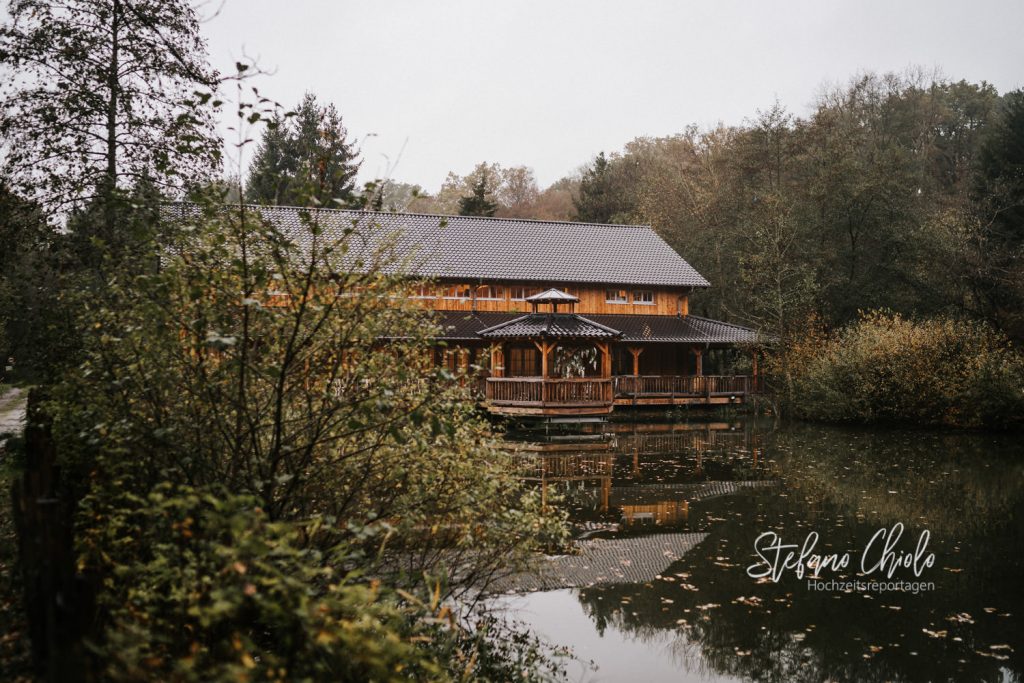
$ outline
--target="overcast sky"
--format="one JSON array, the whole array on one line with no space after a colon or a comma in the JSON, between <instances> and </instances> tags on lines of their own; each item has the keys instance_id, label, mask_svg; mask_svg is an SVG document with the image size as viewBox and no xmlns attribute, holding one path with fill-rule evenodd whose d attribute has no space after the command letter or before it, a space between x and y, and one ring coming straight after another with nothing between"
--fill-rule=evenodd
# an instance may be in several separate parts
<instances>
[{"instance_id":1,"label":"overcast sky","mask_svg":"<svg viewBox=\"0 0 1024 683\"><path fill-rule=\"evenodd\" d=\"M308 90L339 107L352 138L362 142L364 180L381 175L393 165L392 177L436 190L450 169L464 175L479 161L531 166L542 187L573 171L600 151L616 151L634 137L668 135L693 124L739 123L778 100L795 114L804 115L822 86L844 83L860 71L901 71L912 66L940 69L947 78L992 82L1001 93L1024 85L1024 0L860 0L856 2L654 1L546 0L542 1L226 0L219 13L204 24L214 66L228 71L239 57L253 57L274 75L259 79L262 92L290 107ZM201 9L210 16L220 0L212 0Z\"/></svg>"}]
</instances>

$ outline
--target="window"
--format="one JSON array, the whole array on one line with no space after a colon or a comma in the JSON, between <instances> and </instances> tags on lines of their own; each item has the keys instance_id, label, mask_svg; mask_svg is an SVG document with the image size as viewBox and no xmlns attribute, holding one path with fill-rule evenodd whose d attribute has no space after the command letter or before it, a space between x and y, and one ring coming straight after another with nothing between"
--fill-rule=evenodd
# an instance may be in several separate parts
<instances>
[{"instance_id":1,"label":"window","mask_svg":"<svg viewBox=\"0 0 1024 683\"><path fill-rule=\"evenodd\" d=\"M633 304L654 305L654 292L651 290L635 290L633 293Z\"/></svg>"},{"instance_id":2,"label":"window","mask_svg":"<svg viewBox=\"0 0 1024 683\"><path fill-rule=\"evenodd\" d=\"M444 298L449 299L462 299L467 300L471 298L471 289L470 285L450 285L444 288L443 293Z\"/></svg>"},{"instance_id":3,"label":"window","mask_svg":"<svg viewBox=\"0 0 1024 683\"><path fill-rule=\"evenodd\" d=\"M536 348L511 347L508 351L508 377L527 377L540 375L541 370L540 359L540 354Z\"/></svg>"},{"instance_id":4,"label":"window","mask_svg":"<svg viewBox=\"0 0 1024 683\"><path fill-rule=\"evenodd\" d=\"M477 300L505 300L505 287L497 285L482 285L477 287L476 292L476 296Z\"/></svg>"},{"instance_id":5,"label":"window","mask_svg":"<svg viewBox=\"0 0 1024 683\"><path fill-rule=\"evenodd\" d=\"M606 292L606 303L624 304L628 303L628 294L626 290L622 289L608 289Z\"/></svg>"},{"instance_id":6,"label":"window","mask_svg":"<svg viewBox=\"0 0 1024 683\"><path fill-rule=\"evenodd\" d=\"M511 299L521 301L526 299L528 297L540 293L541 289L534 287L528 287L519 286L510 288L511 294Z\"/></svg>"}]
</instances>

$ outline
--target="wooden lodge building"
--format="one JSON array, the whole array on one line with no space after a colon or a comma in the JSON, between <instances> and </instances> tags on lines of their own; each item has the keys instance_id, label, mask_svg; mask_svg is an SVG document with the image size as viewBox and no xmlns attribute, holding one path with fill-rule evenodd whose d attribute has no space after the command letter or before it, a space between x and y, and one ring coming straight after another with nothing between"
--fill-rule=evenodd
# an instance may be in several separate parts
<instances>
[{"instance_id":1,"label":"wooden lodge building","mask_svg":"<svg viewBox=\"0 0 1024 683\"><path fill-rule=\"evenodd\" d=\"M485 407L494 414L529 416L605 415L619 406L741 403L757 387L757 361L754 355L751 375L704 374L710 352L741 347L750 352L758 339L753 329L690 314L689 296L710 284L649 227L494 218L319 210L316 219L326 234L354 228L366 251L378 249L385 239L416 282L409 294L435 313L441 329L436 361L464 371L479 366ZM289 207L253 207L271 222L301 240L303 210Z\"/></svg>"}]
</instances>

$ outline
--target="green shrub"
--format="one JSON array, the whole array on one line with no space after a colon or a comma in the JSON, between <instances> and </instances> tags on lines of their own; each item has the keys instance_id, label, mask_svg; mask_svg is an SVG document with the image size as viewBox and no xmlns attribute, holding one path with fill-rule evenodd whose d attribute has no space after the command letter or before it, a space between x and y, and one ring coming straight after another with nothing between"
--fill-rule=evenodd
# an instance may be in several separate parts
<instances>
[{"instance_id":1,"label":"green shrub","mask_svg":"<svg viewBox=\"0 0 1024 683\"><path fill-rule=\"evenodd\" d=\"M191 680L286 679L362 680L471 678L505 680L545 675L547 659L535 641L513 631L503 645L493 629L467 630L465 609L449 615L497 574L512 569L532 552L565 539L564 515L541 505L540 496L523 484L457 377L432 367L430 355L437 329L404 294L407 285L382 253L367 255L365 268L351 268L344 258L354 234L323 235L311 211L306 226L313 249L301 250L258 216L208 207L181 219L178 245L165 256L159 273L111 276L105 301L83 312L88 321L83 364L55 389L50 407L57 449L71 500L81 501L76 517L79 569L98 583L102 618L90 640L102 678Z\"/></svg>"},{"instance_id":2,"label":"green shrub","mask_svg":"<svg viewBox=\"0 0 1024 683\"><path fill-rule=\"evenodd\" d=\"M813 419L861 422L884 421L957 427L1010 429L1024 427L1024 359L1001 334L980 323L943 318L915 322L896 315L873 311L830 337L812 335L789 350L789 365L792 376L792 392L786 397L789 409L797 416Z\"/></svg>"}]
</instances>

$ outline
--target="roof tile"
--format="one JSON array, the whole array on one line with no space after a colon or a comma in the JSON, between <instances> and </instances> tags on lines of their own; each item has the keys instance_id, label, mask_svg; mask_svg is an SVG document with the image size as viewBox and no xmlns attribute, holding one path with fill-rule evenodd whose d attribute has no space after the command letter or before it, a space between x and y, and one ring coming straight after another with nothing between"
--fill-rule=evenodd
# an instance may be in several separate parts
<instances>
[{"instance_id":1,"label":"roof tile","mask_svg":"<svg viewBox=\"0 0 1024 683\"><path fill-rule=\"evenodd\" d=\"M588 283L685 287L706 287L710 284L650 227L529 220L525 219L407 214L269 206L250 206L300 244L310 238L308 223L311 217L327 236L341 239L346 230L356 229L348 259L366 258L393 238L395 258L409 259L408 270L420 277L474 280L533 281L548 283Z\"/></svg>"}]
</instances>

